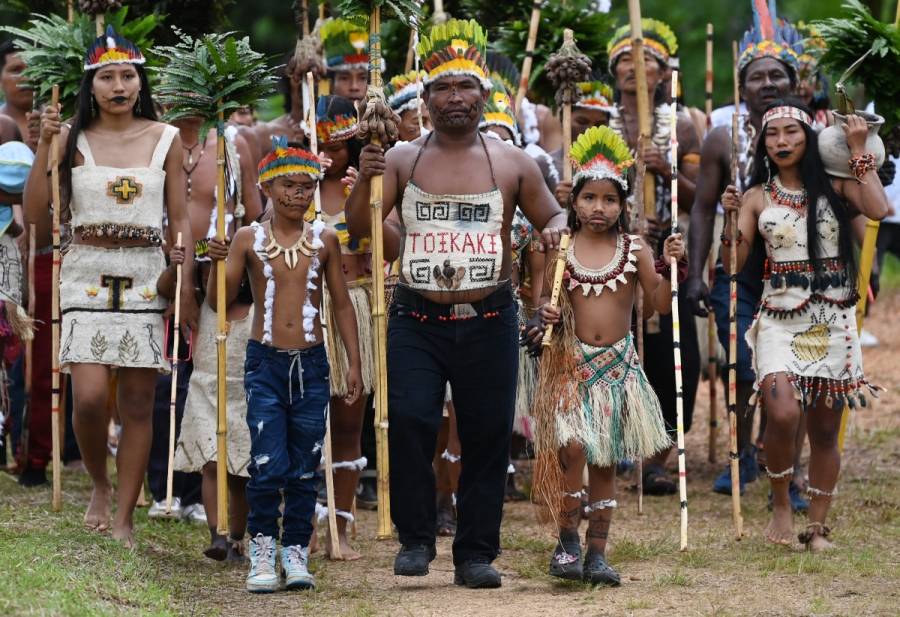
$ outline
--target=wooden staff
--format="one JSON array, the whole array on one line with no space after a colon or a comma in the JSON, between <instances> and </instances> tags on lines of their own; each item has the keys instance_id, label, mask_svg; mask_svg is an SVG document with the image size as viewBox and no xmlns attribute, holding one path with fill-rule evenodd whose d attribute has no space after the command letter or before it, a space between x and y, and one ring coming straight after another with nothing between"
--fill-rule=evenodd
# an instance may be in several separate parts
<instances>
[{"instance_id":1,"label":"wooden staff","mask_svg":"<svg viewBox=\"0 0 900 617\"><path fill-rule=\"evenodd\" d=\"M560 238L560 244L556 259L553 283L551 291L550 306L554 308L558 307L563 278L565 271L567 251L569 246L570 240L569 234L562 234ZM550 346L554 325L548 324L545 330L542 341L542 347Z\"/></svg>"},{"instance_id":2,"label":"wooden staff","mask_svg":"<svg viewBox=\"0 0 900 617\"><path fill-rule=\"evenodd\" d=\"M732 511L736 537L739 541L743 535L743 524L741 508L739 460L737 449L737 397L736 378L737 356L737 326L736 317L737 295L737 212L729 212L730 229L729 302L728 396L729 434L729 452L731 477ZM737 66L738 48L736 40L733 44L733 57L734 109L732 120L731 183L736 187L739 182L738 166L740 102L738 70Z\"/></svg>"},{"instance_id":3,"label":"wooden staff","mask_svg":"<svg viewBox=\"0 0 900 617\"><path fill-rule=\"evenodd\" d=\"M105 13L101 12L95 16L95 20L96 36L103 36L105 28Z\"/></svg>"},{"instance_id":4,"label":"wooden staff","mask_svg":"<svg viewBox=\"0 0 900 617\"><path fill-rule=\"evenodd\" d=\"M432 20L434 24L439 24L447 22L448 17L444 10L443 4L443 0L434 0L434 11Z\"/></svg>"},{"instance_id":5,"label":"wooden staff","mask_svg":"<svg viewBox=\"0 0 900 617\"><path fill-rule=\"evenodd\" d=\"M643 188L646 175L646 169L640 162L642 156L638 149L638 163L636 167L635 182L633 192L635 214L637 221L637 227L635 231L639 234L643 233L644 222L642 218L644 197ZM644 349L644 328L643 305L644 300L643 289L640 285L636 283L635 292L636 334L638 355L640 363L643 367L645 358ZM637 510L639 515L643 515L643 459L639 457L636 461L637 483Z\"/></svg>"},{"instance_id":6,"label":"wooden staff","mask_svg":"<svg viewBox=\"0 0 900 617\"><path fill-rule=\"evenodd\" d=\"M710 409L709 416L708 447L708 461L713 464L717 462L716 445L718 421L717 388L717 351L718 343L716 333L715 313L710 309L707 316L707 337L708 357L707 374L709 382ZM706 117L706 135L712 128L713 94L713 37L714 31L712 23L707 23L706 56L705 109ZM707 261L708 287L712 288L714 284L716 258L711 249Z\"/></svg>"},{"instance_id":7,"label":"wooden staff","mask_svg":"<svg viewBox=\"0 0 900 617\"><path fill-rule=\"evenodd\" d=\"M688 546L688 518L684 427L684 406L682 376L682 362L680 344L680 322L678 300L677 260L673 257L670 261L670 271L673 348L676 392L676 426L681 524L680 531L680 550L685 551ZM671 234L678 234L678 149L677 126L677 107L674 103L670 106L671 112L670 150L671 166ZM673 72L671 84L673 102L677 96L678 70Z\"/></svg>"},{"instance_id":8,"label":"wooden staff","mask_svg":"<svg viewBox=\"0 0 900 617\"><path fill-rule=\"evenodd\" d=\"M334 485L333 453L332 448L330 408L330 403L326 409L326 432L323 447L326 490L326 497L328 512L329 539L332 559L342 559L337 528L336 504ZM312 72L306 72L306 90L308 98L308 107L307 124L310 128L311 133L310 142L310 149L314 157L318 158L318 143L316 128L316 105L311 95L315 90L315 84ZM321 191L320 185L317 181L314 193L314 208L316 219L322 220ZM336 324L327 324L327 327L336 327Z\"/></svg>"},{"instance_id":9,"label":"wooden staff","mask_svg":"<svg viewBox=\"0 0 900 617\"><path fill-rule=\"evenodd\" d=\"M74 0L67 0L67 21L70 25L74 22Z\"/></svg>"},{"instance_id":10,"label":"wooden staff","mask_svg":"<svg viewBox=\"0 0 900 617\"><path fill-rule=\"evenodd\" d=\"M169 415L169 442L167 476L166 493L166 514L171 514L171 509L173 498L174 461L176 440L176 411L179 358L181 283L182 285L182 264L176 264L176 273L175 304L173 331L172 370L171 379ZM176 247L182 247L182 232L177 232Z\"/></svg>"},{"instance_id":11,"label":"wooden staff","mask_svg":"<svg viewBox=\"0 0 900 617\"><path fill-rule=\"evenodd\" d=\"M533 0L532 9L528 37L526 44L526 50L515 100L515 110L518 112L521 108L522 102L527 92L532 69L534 51L539 27L541 10L541 0Z\"/></svg>"},{"instance_id":12,"label":"wooden staff","mask_svg":"<svg viewBox=\"0 0 900 617\"><path fill-rule=\"evenodd\" d=\"M25 340L24 401L18 451L19 468L23 470L27 467L28 462L30 435L29 427L31 418L31 397L33 378L33 337ZM35 315L35 253L36 247L35 224L28 224L28 233L27 282L28 289L27 310L29 318L33 323Z\"/></svg>"},{"instance_id":13,"label":"wooden staff","mask_svg":"<svg viewBox=\"0 0 900 617\"><path fill-rule=\"evenodd\" d=\"M371 179L370 189L373 298L372 310L374 338L375 384L375 420L377 471L377 539L389 539L392 535L390 508L388 430L388 408L386 360L386 320L384 282L383 222L382 218L383 176L376 176ZM381 20L380 7L376 4L372 9L370 21L370 87L380 90L383 86L381 68L380 24ZM377 133L373 131L372 144L381 145Z\"/></svg>"},{"instance_id":14,"label":"wooden staff","mask_svg":"<svg viewBox=\"0 0 900 617\"><path fill-rule=\"evenodd\" d=\"M61 397L59 353L60 347L60 269L61 261L60 238L60 214L61 208L59 166L59 134L52 136L50 154L51 176L51 192L53 208L52 227L52 273L53 289L51 303L51 338L52 342L51 353L52 371L51 394L51 422L53 467L52 484L52 509L59 512L62 507L61 480L61 466L60 401ZM55 84L52 89L51 106L56 109L59 103L59 87Z\"/></svg>"},{"instance_id":15,"label":"wooden staff","mask_svg":"<svg viewBox=\"0 0 900 617\"><path fill-rule=\"evenodd\" d=\"M228 328L227 320L225 260L219 260L216 264L217 274L216 300L217 312L217 431L217 480L216 485L218 534L225 535L229 532L228 513L227 469L228 465L227 442L227 397L226 348ZM222 108L223 102L220 98L218 102L219 107L217 127L217 151L216 240L224 243L226 232L225 222L226 216L225 208L227 200L225 178L225 123Z\"/></svg>"},{"instance_id":16,"label":"wooden staff","mask_svg":"<svg viewBox=\"0 0 900 617\"><path fill-rule=\"evenodd\" d=\"M632 41L631 52L635 70L637 103L638 111L639 137L636 149L640 152L649 141L651 137L651 112L647 83L643 38L640 0L628 0L628 7ZM656 198L655 177L651 174L645 177L643 189L644 201L644 217L649 220L655 219L656 213ZM641 167L645 166L642 155L638 163Z\"/></svg>"}]
</instances>

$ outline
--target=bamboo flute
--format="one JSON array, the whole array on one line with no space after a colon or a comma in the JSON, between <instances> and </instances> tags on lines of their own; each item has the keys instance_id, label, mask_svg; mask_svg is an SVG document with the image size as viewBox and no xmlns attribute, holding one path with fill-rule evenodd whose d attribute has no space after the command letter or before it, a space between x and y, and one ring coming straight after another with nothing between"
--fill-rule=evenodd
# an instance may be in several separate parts
<instances>
[{"instance_id":1,"label":"bamboo flute","mask_svg":"<svg viewBox=\"0 0 900 617\"><path fill-rule=\"evenodd\" d=\"M556 259L550 299L550 306L554 308L558 307L563 278L565 272L566 258L570 240L569 234L562 234L560 238L560 244ZM546 347L550 345L553 331L553 324L548 324L544 332L541 346Z\"/></svg>"}]
</instances>

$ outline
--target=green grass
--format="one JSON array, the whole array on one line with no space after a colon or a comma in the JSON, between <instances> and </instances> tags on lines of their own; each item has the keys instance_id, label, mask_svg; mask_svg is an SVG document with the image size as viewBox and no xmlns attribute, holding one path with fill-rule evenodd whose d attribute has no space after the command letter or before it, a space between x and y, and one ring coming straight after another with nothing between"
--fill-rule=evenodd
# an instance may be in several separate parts
<instances>
[{"instance_id":1,"label":"green grass","mask_svg":"<svg viewBox=\"0 0 900 617\"><path fill-rule=\"evenodd\" d=\"M883 291L894 290L900 288L900 260L892 254L888 253L885 258L880 279L880 289Z\"/></svg>"}]
</instances>

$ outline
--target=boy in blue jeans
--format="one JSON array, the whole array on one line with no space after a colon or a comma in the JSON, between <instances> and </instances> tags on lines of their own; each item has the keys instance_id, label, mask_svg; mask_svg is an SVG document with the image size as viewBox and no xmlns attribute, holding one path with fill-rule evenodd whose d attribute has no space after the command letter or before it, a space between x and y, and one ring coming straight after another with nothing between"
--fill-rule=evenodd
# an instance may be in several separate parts
<instances>
[{"instance_id":1,"label":"boy in blue jeans","mask_svg":"<svg viewBox=\"0 0 900 617\"><path fill-rule=\"evenodd\" d=\"M319 221L303 221L322 173L318 160L307 150L288 146L285 138L273 138L274 150L259 163L259 185L274 205L271 221L238 229L232 242L209 241L209 257L215 261L226 259L226 295L229 303L236 298L244 270L248 270L254 301L254 320L245 360L245 389L248 403L247 420L251 437L250 479L246 491L249 506L250 568L245 584L249 592L262 593L277 591L282 583L275 566L279 511L283 496L281 567L286 589L311 589L316 585L308 570L308 550L316 499L317 474L326 427L326 410L330 395L329 372L319 314L322 296L320 272L331 293L338 331L348 352L350 366L346 401L352 405L361 390L361 369L355 316L343 278L338 238ZM216 309L216 271L214 267L208 280L207 301Z\"/></svg>"}]
</instances>

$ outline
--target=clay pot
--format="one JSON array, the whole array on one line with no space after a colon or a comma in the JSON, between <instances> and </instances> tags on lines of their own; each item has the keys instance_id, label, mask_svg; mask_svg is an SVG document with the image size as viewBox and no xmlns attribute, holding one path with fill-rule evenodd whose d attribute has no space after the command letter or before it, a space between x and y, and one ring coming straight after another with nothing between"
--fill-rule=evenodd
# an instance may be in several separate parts
<instances>
[{"instance_id":1,"label":"clay pot","mask_svg":"<svg viewBox=\"0 0 900 617\"><path fill-rule=\"evenodd\" d=\"M850 152L842 126L846 121L846 116L837 112L833 112L835 123L821 131L818 136L818 149L827 173L832 176L844 178L854 178L849 166ZM876 164L879 169L885 161L885 146L878 133L885 120L882 116L861 111L855 112L867 121L869 131L866 143L866 151L875 155Z\"/></svg>"}]
</instances>

